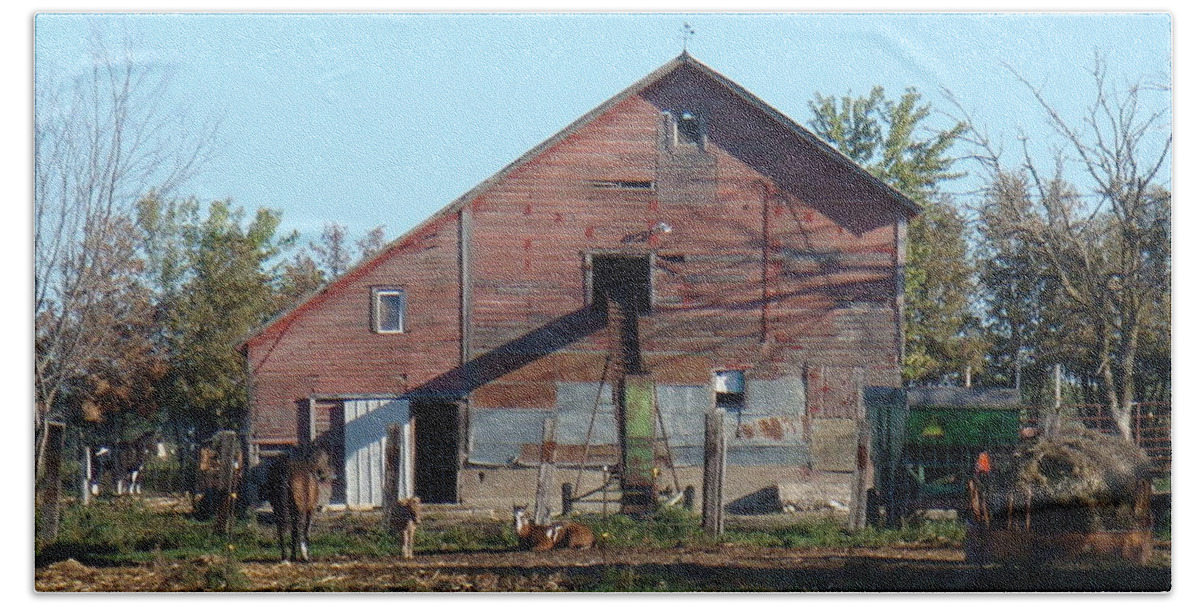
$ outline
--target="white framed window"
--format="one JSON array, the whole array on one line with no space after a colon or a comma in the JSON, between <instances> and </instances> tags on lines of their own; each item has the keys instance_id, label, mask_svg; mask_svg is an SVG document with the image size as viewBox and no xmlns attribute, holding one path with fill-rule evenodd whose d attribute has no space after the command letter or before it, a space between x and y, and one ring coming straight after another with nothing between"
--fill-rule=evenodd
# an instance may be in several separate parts
<instances>
[{"instance_id":1,"label":"white framed window","mask_svg":"<svg viewBox=\"0 0 1200 608\"><path fill-rule=\"evenodd\" d=\"M403 289L388 287L381 287L372 289L372 330L377 333L403 333L405 329L406 296Z\"/></svg>"}]
</instances>

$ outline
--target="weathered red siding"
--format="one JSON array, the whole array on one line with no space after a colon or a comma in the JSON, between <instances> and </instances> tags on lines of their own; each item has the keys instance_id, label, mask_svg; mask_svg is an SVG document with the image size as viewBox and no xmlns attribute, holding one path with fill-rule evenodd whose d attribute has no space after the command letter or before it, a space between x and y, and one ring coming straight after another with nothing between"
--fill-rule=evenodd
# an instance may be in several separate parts
<instances>
[{"instance_id":1,"label":"weathered red siding","mask_svg":"<svg viewBox=\"0 0 1200 608\"><path fill-rule=\"evenodd\" d=\"M645 363L659 384L708 386L714 368L739 368L758 381L801 377L806 366L866 367L868 385L899 386L901 342L899 288L906 210L891 193L735 91L684 62L636 94L628 96L393 244L387 251L260 332L246 346L252 376L253 437L256 442L293 440L302 432L301 409L310 395L437 393L468 395L471 408L553 408L557 383L600 381L609 347L608 336L587 309L587 254L620 252L652 255L653 312L639 321ZM689 156L664 147L664 111L695 110L706 118L707 153ZM371 286L403 287L407 296L406 333L380 336L369 329ZM593 181L654 182L654 188L597 188ZM760 424L764 437L778 435L768 421ZM669 234L652 231L661 221L672 226ZM469 280L460 283L463 262Z\"/></svg>"},{"instance_id":2,"label":"weathered red siding","mask_svg":"<svg viewBox=\"0 0 1200 608\"><path fill-rule=\"evenodd\" d=\"M642 320L643 346L652 372L660 382L707 385L713 367L747 367L750 377L766 379L799 374L804 365L867 366L871 385L898 386L900 334L896 304L897 223L903 221L903 210L865 186L861 197L846 199L861 178L834 164L771 120L711 81L683 72L619 104L526 164L473 201L471 347L473 354L494 352L545 326L572 331L571 316L585 307L586 252L654 253L654 311ZM608 336L601 330L556 349L556 353L529 363L514 354L512 366L498 365L501 375L472 393L473 407L553 407L553 381L597 381L602 371ZM708 168L677 180L667 165L678 160L660 150L662 112L698 102L708 110L713 184L694 183ZM597 189L588 183L594 180L656 181L655 190ZM648 234L659 221L672 226L670 234ZM781 167L770 151L795 155ZM829 172L838 173L844 181L832 181Z\"/></svg>"},{"instance_id":3,"label":"weathered red siding","mask_svg":"<svg viewBox=\"0 0 1200 608\"><path fill-rule=\"evenodd\" d=\"M266 329L247 343L247 358L252 380L252 433L255 441L294 440L308 430L299 428L308 397L315 394L400 394L427 382L457 365L460 359L458 252L458 216L449 214L436 219L393 246L393 251L359 268ZM379 334L371 331L371 288L375 286L401 287L406 293L405 333Z\"/></svg>"}]
</instances>

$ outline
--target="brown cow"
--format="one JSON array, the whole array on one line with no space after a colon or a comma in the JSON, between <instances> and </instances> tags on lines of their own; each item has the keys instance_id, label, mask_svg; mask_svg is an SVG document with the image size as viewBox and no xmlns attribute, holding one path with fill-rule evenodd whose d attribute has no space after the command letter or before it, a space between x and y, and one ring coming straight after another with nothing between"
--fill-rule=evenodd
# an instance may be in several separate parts
<instances>
[{"instance_id":1,"label":"brown cow","mask_svg":"<svg viewBox=\"0 0 1200 608\"><path fill-rule=\"evenodd\" d=\"M513 506L513 517L515 532L518 538L519 547L524 550L543 551L559 548L592 548L595 544L595 537L592 531L586 526L573 522L556 522L545 525L533 524L526 515L527 506Z\"/></svg>"}]
</instances>

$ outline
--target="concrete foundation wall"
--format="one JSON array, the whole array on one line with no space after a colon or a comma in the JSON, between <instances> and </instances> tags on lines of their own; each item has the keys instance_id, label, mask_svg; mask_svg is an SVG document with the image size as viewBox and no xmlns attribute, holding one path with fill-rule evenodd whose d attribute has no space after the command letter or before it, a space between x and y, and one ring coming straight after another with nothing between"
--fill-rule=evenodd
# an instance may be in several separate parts
<instances>
[{"instance_id":1,"label":"concrete foundation wall","mask_svg":"<svg viewBox=\"0 0 1200 608\"><path fill-rule=\"evenodd\" d=\"M730 513L752 514L778 512L782 508L778 489L783 486L784 499L796 510L827 509L831 499L845 505L849 503L852 475L840 473L804 473L793 467L731 467L726 468L726 508ZM503 468L469 467L461 472L462 505L469 507L507 512L515 504L533 504L537 481L537 468ZM699 513L702 491L702 469L698 467L679 467L677 471L680 487L695 486L695 510ZM563 483L575 484L578 471L574 469L559 469L556 476L551 510L556 516L561 510L560 489ZM602 472L585 470L580 484L585 491L599 487L603 478ZM598 494L576 504L575 511L601 511L600 494ZM662 471L658 481L659 489L674 488L674 481L670 471ZM619 493L613 492L610 497L609 513L619 510Z\"/></svg>"}]
</instances>

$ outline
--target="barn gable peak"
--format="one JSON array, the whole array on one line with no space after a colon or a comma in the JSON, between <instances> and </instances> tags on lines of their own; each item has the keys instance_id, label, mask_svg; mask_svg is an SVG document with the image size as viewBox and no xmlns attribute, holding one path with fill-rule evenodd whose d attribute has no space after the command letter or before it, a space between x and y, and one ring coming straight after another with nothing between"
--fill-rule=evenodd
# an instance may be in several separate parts
<instances>
[{"instance_id":1,"label":"barn gable peak","mask_svg":"<svg viewBox=\"0 0 1200 608\"><path fill-rule=\"evenodd\" d=\"M726 89L744 102L824 154L834 162L844 166L874 187L886 198L897 204L907 217L912 217L921 211L920 206L890 186L873 176L835 148L743 87L697 59L685 49L680 54L599 105L518 158L391 242L373 257L361 262L330 284L317 291L255 330L239 343L239 349L244 349L257 338L267 333L342 284L348 283L392 256L409 244L433 224L455 213L502 181L509 175L578 131L622 102L647 90L681 70L688 70Z\"/></svg>"}]
</instances>

